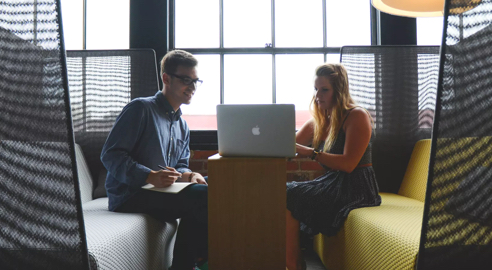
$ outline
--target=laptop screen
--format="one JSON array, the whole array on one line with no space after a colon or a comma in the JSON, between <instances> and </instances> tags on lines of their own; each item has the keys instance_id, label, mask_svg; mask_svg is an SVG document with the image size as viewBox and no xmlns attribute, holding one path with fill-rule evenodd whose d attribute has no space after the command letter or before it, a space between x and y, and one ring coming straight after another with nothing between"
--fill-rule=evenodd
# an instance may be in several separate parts
<instances>
[{"instance_id":1,"label":"laptop screen","mask_svg":"<svg viewBox=\"0 0 492 270\"><path fill-rule=\"evenodd\" d=\"M255 104L253 105L245 104L239 105L217 105L217 127L219 154L224 157L231 156L262 157L295 157L295 106L292 104Z\"/></svg>"}]
</instances>

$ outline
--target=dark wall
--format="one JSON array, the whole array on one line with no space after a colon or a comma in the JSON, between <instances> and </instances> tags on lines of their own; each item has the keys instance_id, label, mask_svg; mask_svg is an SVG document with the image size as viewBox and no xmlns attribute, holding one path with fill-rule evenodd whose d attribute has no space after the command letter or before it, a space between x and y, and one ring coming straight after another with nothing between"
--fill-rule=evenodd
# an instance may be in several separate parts
<instances>
[{"instance_id":1,"label":"dark wall","mask_svg":"<svg viewBox=\"0 0 492 270\"><path fill-rule=\"evenodd\" d=\"M167 37L168 33L168 0L130 0L130 48L151 48L155 50L158 63L167 52L168 48L168 41ZM161 82L159 82L161 87L162 87Z\"/></svg>"},{"instance_id":2,"label":"dark wall","mask_svg":"<svg viewBox=\"0 0 492 270\"><path fill-rule=\"evenodd\" d=\"M416 30L416 18L411 18L395 16L386 13L380 12L380 23L381 39L380 37L381 45L417 45Z\"/></svg>"}]
</instances>

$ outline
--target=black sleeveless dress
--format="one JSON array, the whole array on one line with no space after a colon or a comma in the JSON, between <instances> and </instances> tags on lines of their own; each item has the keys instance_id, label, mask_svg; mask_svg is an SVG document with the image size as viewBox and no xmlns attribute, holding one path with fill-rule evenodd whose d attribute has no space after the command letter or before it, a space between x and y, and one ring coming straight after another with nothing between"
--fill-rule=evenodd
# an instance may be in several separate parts
<instances>
[{"instance_id":1,"label":"black sleeveless dress","mask_svg":"<svg viewBox=\"0 0 492 270\"><path fill-rule=\"evenodd\" d=\"M326 173L313 180L305 182L291 182L287 183L287 209L290 210L294 218L300 221L301 232L302 231L310 235L314 235L320 233L329 236L335 235L341 228L346 218L351 210L364 207L377 206L381 204L381 198L378 193L379 192L375 174L372 166L366 167L357 167L350 173L339 171L334 171L321 164L327 171ZM339 154L343 154L345 142L345 133L341 127L334 145L326 153ZM371 154L371 144L370 142L364 154L359 163L360 165L372 163ZM322 150L324 143L322 143L319 150Z\"/></svg>"}]
</instances>

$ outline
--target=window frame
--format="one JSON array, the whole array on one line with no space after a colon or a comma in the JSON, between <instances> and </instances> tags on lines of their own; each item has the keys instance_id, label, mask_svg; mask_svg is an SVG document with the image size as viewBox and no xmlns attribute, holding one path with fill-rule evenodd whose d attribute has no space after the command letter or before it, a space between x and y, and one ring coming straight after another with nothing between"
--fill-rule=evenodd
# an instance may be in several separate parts
<instances>
[{"instance_id":1,"label":"window frame","mask_svg":"<svg viewBox=\"0 0 492 270\"><path fill-rule=\"evenodd\" d=\"M218 48L175 48L175 33L176 15L175 0L168 0L168 50L181 49L189 52L193 54L211 54L220 55L220 104L224 104L224 56L227 54L266 54L272 56L272 104L276 104L276 55L281 54L323 54L325 63L327 59L327 54L340 54L341 47L331 47L327 46L327 14L326 10L327 4L327 0L321 0L323 12L322 18L323 28L323 47L276 47L275 38L275 0L271 0L271 47L255 48L228 48L224 47L224 27L223 0L219 0L219 12L220 42ZM191 130L190 150L218 150L217 135L217 130ZM371 5L371 1L367 0L370 7L370 19L371 45L378 45L379 27L379 12Z\"/></svg>"},{"instance_id":2,"label":"window frame","mask_svg":"<svg viewBox=\"0 0 492 270\"><path fill-rule=\"evenodd\" d=\"M219 0L219 24L220 30L219 34L220 38L219 48L189 48L175 47L175 16L176 12L175 3L176 0L169 0L169 14L168 37L168 46L169 50L179 49L187 51L193 54L211 54L220 55L220 104L224 104L224 55L229 54L267 54L272 56L272 103L276 104L276 54L323 54L325 63L327 59L327 54L339 54L341 47L327 47L327 29L326 0L322 0L323 18L322 17L323 29L323 47L280 47L276 47L275 38L275 0L271 0L271 39L272 37L271 47L255 48L224 48L224 30L223 23L224 19L223 8L223 0ZM371 10L371 44L375 44L373 20L377 17L372 15L374 7L370 4L370 0L368 0Z\"/></svg>"},{"instance_id":3,"label":"window frame","mask_svg":"<svg viewBox=\"0 0 492 270\"><path fill-rule=\"evenodd\" d=\"M130 49L135 48L153 48L156 52L158 59L164 55L167 51L174 49L175 31L174 27L175 23L175 0L168 0L163 3L145 3L141 1L130 0ZM320 48L277 48L273 46L268 48L224 48L222 43L222 48L205 49L183 48L194 54L221 54L222 65L221 66L221 103L223 103L224 84L223 63L224 54L268 54L272 55L272 62L277 54L291 54L322 53L326 60L326 54L333 53L340 53L340 47L326 47L326 10L327 0L322 0L323 10L323 40L324 46ZM191 130L191 137L190 148L193 150L218 150L216 130ZM381 45L381 37L380 12L375 9L370 3L371 0L367 0L370 8L371 45ZM83 49L86 49L86 40L87 0L82 0L84 5L83 12ZM272 65L272 101L274 100L276 79L274 73L275 65ZM222 10L220 10L221 16L220 24L223 20ZM274 21L271 26L274 31L275 26ZM220 0L220 7L223 7L223 1ZM271 13L274 15L275 11L273 7ZM153 36L153 39L148 39L149 36ZM221 25L221 30L223 34L223 26ZM161 88L163 82L159 81Z\"/></svg>"}]
</instances>

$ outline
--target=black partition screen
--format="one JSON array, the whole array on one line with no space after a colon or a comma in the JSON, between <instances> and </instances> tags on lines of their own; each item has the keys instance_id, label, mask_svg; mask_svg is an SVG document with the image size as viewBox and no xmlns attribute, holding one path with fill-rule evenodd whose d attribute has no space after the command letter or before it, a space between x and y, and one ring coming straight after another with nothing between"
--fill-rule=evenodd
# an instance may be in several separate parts
<instances>
[{"instance_id":1,"label":"black partition screen","mask_svg":"<svg viewBox=\"0 0 492 270\"><path fill-rule=\"evenodd\" d=\"M439 64L439 46L348 46L341 49L341 61L348 71L350 93L358 104L369 110L374 120L375 135L372 140L373 144L373 164L380 191L397 193L406 170L415 143L419 140L431 137L431 130L433 122L436 99Z\"/></svg>"},{"instance_id":2,"label":"black partition screen","mask_svg":"<svg viewBox=\"0 0 492 270\"><path fill-rule=\"evenodd\" d=\"M492 269L492 45L492 0L477 1L452 0L446 2L444 30L436 111L426 201L419 254L418 269Z\"/></svg>"},{"instance_id":3,"label":"black partition screen","mask_svg":"<svg viewBox=\"0 0 492 270\"><path fill-rule=\"evenodd\" d=\"M104 181L106 177L106 172L100 160L101 150L116 119L125 105L135 98L155 95L159 89L155 51L151 49L131 49L129 50L79 50L67 51L67 64L75 139L77 143L81 145L93 179L100 179L95 183L96 189L94 193L95 198L105 196Z\"/></svg>"},{"instance_id":4,"label":"black partition screen","mask_svg":"<svg viewBox=\"0 0 492 270\"><path fill-rule=\"evenodd\" d=\"M64 51L62 39L60 8L57 0L1 0L0 5L0 270L20 269L41 270L88 270L89 265L76 168Z\"/></svg>"}]
</instances>

